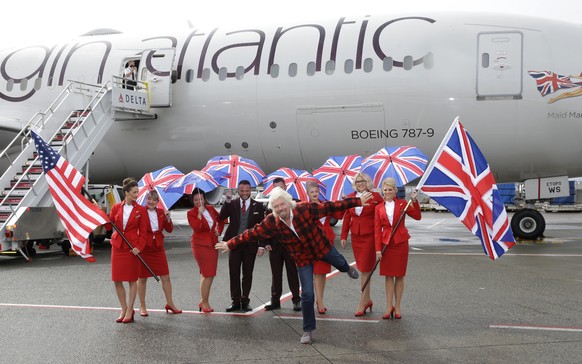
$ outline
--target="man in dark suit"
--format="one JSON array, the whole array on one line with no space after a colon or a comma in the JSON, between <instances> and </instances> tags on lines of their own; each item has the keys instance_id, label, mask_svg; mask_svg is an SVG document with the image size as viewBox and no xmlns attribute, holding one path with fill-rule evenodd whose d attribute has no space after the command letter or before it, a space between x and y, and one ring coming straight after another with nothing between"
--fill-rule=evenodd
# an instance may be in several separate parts
<instances>
[{"instance_id":1,"label":"man in dark suit","mask_svg":"<svg viewBox=\"0 0 582 364\"><path fill-rule=\"evenodd\" d=\"M263 250L258 250L258 242L243 244L229 252L229 264L230 290L232 302L231 306L225 309L229 312L241 310L246 312L251 311L249 295L251 289L252 283L254 265L257 254L262 256ZM258 202L251 198L251 186L249 181L245 180L240 180L238 187L238 193L239 197L233 200L229 190L226 195L226 202L222 207L220 213L220 218L223 219L229 218L229 225L223 237L225 241L237 236L247 229L251 228L264 219L265 213L263 204ZM242 265L242 286L240 277L241 267Z\"/></svg>"},{"instance_id":2,"label":"man in dark suit","mask_svg":"<svg viewBox=\"0 0 582 364\"><path fill-rule=\"evenodd\" d=\"M288 285L292 294L293 311L301 311L301 297L299 293L299 280L297 268L295 263L283 246L278 241L272 241L265 244L265 250L269 251L269 257L272 275L272 280L271 293L272 295L270 304L265 306L266 311L276 310L281 308L280 302L280 298L282 294L283 272L283 265L286 269ZM273 187L279 187L285 191L286 185L283 178L278 177L273 180Z\"/></svg>"}]
</instances>

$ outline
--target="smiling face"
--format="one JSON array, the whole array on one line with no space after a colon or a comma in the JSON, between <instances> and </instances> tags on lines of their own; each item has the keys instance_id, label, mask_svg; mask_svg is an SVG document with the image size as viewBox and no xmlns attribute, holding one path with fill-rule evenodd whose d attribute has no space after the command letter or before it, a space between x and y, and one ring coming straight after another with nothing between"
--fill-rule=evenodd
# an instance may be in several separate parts
<instances>
[{"instance_id":1,"label":"smiling face","mask_svg":"<svg viewBox=\"0 0 582 364\"><path fill-rule=\"evenodd\" d=\"M315 187L310 187L307 191L308 197L310 202L319 202L318 195L319 197L319 189L316 185Z\"/></svg>"},{"instance_id":2,"label":"smiling face","mask_svg":"<svg viewBox=\"0 0 582 364\"><path fill-rule=\"evenodd\" d=\"M250 185L242 184L238 186L238 193L241 199L243 200L247 200L251 195L251 187Z\"/></svg>"},{"instance_id":3,"label":"smiling face","mask_svg":"<svg viewBox=\"0 0 582 364\"><path fill-rule=\"evenodd\" d=\"M367 182L365 178L363 176L360 175L356 178L355 182L356 190L361 193L367 191Z\"/></svg>"},{"instance_id":4,"label":"smiling face","mask_svg":"<svg viewBox=\"0 0 582 364\"><path fill-rule=\"evenodd\" d=\"M387 201L393 201L396 195L397 189L391 185L383 184L382 188L383 196L386 202Z\"/></svg>"},{"instance_id":5,"label":"smiling face","mask_svg":"<svg viewBox=\"0 0 582 364\"><path fill-rule=\"evenodd\" d=\"M273 201L272 205L272 209L275 215L284 220L288 219L290 216L291 205L290 204L287 200L282 197L280 197Z\"/></svg>"},{"instance_id":6,"label":"smiling face","mask_svg":"<svg viewBox=\"0 0 582 364\"><path fill-rule=\"evenodd\" d=\"M158 204L159 203L159 199L153 195L148 193L146 201L146 205L149 210L154 210Z\"/></svg>"},{"instance_id":7,"label":"smiling face","mask_svg":"<svg viewBox=\"0 0 582 364\"><path fill-rule=\"evenodd\" d=\"M195 208L196 207L200 207L204 205L205 201L205 199L203 195L201 194L197 194L193 196L193 200Z\"/></svg>"}]
</instances>

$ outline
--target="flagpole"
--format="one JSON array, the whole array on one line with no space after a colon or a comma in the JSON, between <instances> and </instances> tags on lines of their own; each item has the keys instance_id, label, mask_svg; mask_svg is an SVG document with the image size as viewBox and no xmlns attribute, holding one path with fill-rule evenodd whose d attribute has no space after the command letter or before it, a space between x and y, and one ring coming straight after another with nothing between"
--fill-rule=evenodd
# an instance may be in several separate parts
<instances>
[{"instance_id":1,"label":"flagpole","mask_svg":"<svg viewBox=\"0 0 582 364\"><path fill-rule=\"evenodd\" d=\"M411 205L412 201L412 197L408 202L398 220L397 221L396 225L392 228L388 241L389 244L391 241L395 232L398 228L404 217L408 208ZM370 280L372 275L377 268L377 267L380 262L380 258L377 258L374 266L368 277L364 283L361 289L361 292L363 292L369 283ZM384 245L381 252L381 256L383 256L386 249L387 249L388 245L388 244L384 244Z\"/></svg>"},{"instance_id":2,"label":"flagpole","mask_svg":"<svg viewBox=\"0 0 582 364\"><path fill-rule=\"evenodd\" d=\"M134 248L132 244L131 244L125 236L118 228L111 219L109 217L110 223L115 231L119 234L127 245L132 251ZM141 261L141 262L150 273L156 280L158 282L160 282L160 278L158 277L144 260L139 253L134 255ZM88 193L83 186L81 189L83 194L85 194L93 203L97 203Z\"/></svg>"},{"instance_id":3,"label":"flagpole","mask_svg":"<svg viewBox=\"0 0 582 364\"><path fill-rule=\"evenodd\" d=\"M427 178L430 173L426 173L432 170L437 158L433 157L439 155L445 147L446 143L450 138L450 136L454 131L459 123L459 115L454 120L446 134L443 138L439 147L434 154L430 162L417 185L415 190L420 190L424 184Z\"/></svg>"}]
</instances>

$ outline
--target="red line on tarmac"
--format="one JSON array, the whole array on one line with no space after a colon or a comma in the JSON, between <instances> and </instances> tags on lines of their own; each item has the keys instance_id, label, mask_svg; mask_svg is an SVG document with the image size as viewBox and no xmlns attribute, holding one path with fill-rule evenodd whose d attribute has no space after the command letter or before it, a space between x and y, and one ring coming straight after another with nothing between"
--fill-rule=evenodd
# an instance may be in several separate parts
<instances>
[{"instance_id":1,"label":"red line on tarmac","mask_svg":"<svg viewBox=\"0 0 582 364\"><path fill-rule=\"evenodd\" d=\"M490 328L513 329L532 330L555 331L579 332L582 332L582 327L578 327L556 326L545 326L533 325L511 324L493 324L489 326Z\"/></svg>"},{"instance_id":2,"label":"red line on tarmac","mask_svg":"<svg viewBox=\"0 0 582 364\"><path fill-rule=\"evenodd\" d=\"M502 257L521 256L544 257L582 257L582 254L524 254L507 252ZM483 256L485 253L446 253L426 252L422 252L417 251L409 253L412 255L439 255L460 256Z\"/></svg>"}]
</instances>

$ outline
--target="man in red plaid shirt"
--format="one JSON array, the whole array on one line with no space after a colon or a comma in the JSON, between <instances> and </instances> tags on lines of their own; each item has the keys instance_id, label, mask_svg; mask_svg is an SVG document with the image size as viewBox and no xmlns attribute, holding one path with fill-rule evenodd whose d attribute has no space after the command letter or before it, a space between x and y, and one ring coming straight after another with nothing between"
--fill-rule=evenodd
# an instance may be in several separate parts
<instances>
[{"instance_id":1,"label":"man in red plaid shirt","mask_svg":"<svg viewBox=\"0 0 582 364\"><path fill-rule=\"evenodd\" d=\"M318 203L296 203L289 193L278 187L271 192L269 200L269 208L274 211L253 228L246 230L240 235L225 242L221 242L215 245L216 249L226 252L243 243L275 239L283 245L296 264L302 288L301 301L304 334L301 339L301 343L308 344L312 342L312 332L316 327L314 304L313 275L313 263L318 260L322 260L332 265L340 271L345 272L353 279L358 279L358 273L335 248L327 238L325 233L316 223L319 219L353 207L365 205L373 195L367 191L358 198L348 198L341 201Z\"/></svg>"}]
</instances>

